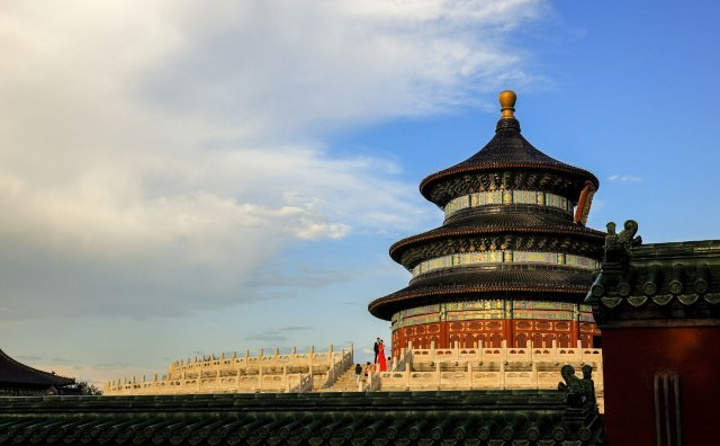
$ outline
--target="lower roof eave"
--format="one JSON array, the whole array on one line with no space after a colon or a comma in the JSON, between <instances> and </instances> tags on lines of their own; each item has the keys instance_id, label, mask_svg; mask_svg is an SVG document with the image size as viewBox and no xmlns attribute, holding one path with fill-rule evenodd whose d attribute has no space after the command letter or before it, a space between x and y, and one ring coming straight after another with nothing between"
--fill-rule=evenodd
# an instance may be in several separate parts
<instances>
[{"instance_id":1,"label":"lower roof eave","mask_svg":"<svg viewBox=\"0 0 720 446\"><path fill-rule=\"evenodd\" d=\"M454 287L413 290L401 290L395 293L374 300L368 306L368 311L377 318L389 321L396 312L415 307L432 303L427 301L455 301L463 299L476 300L499 298L499 294L520 292L527 293L524 297L532 299L533 295L538 297L555 294L557 301L576 301L581 304L588 290L587 286L556 286L544 287L536 285L523 286L513 285L511 286L483 286L458 288ZM557 296L559 294L566 296Z\"/></svg>"}]
</instances>

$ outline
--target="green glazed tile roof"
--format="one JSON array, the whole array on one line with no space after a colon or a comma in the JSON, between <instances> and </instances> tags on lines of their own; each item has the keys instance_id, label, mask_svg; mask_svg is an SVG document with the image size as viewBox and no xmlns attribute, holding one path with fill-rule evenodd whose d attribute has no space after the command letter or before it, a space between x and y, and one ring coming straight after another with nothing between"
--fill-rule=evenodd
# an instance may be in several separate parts
<instances>
[{"instance_id":1,"label":"green glazed tile roof","mask_svg":"<svg viewBox=\"0 0 720 446\"><path fill-rule=\"evenodd\" d=\"M246 445L325 445L496 444L521 445L537 444L561 446L572 440L574 445L601 445L602 421L596 411L570 406L567 394L559 391L458 391L454 392L397 392L297 394L240 394L104 397L16 397L0 399L0 444L63 444Z\"/></svg>"},{"instance_id":2,"label":"green glazed tile roof","mask_svg":"<svg viewBox=\"0 0 720 446\"><path fill-rule=\"evenodd\" d=\"M609 225L612 229L606 238L604 258L600 274L595 280L586 296L585 302L593 305L596 320L605 328L627 325L646 326L673 326L713 324L720 310L720 241L716 240L651 244L642 244L641 237L635 237L639 225L632 220L625 223L625 229L619 234L615 233L614 224Z\"/></svg>"}]
</instances>

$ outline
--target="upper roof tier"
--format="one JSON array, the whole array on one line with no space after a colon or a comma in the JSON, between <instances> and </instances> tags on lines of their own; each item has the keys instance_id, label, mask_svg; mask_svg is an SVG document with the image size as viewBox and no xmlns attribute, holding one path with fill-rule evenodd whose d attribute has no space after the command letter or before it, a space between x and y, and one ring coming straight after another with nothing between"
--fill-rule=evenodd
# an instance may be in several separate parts
<instances>
[{"instance_id":1,"label":"upper roof tier","mask_svg":"<svg viewBox=\"0 0 720 446\"><path fill-rule=\"evenodd\" d=\"M495 135L482 150L460 163L426 177L420 184L420 191L424 197L441 207L455 197L478 191L515 188L544 191L558 193L576 202L587 182L591 183L596 191L599 186L598 178L588 171L559 161L543 153L527 141L521 134L519 122L514 116L515 92L505 91L500 94L500 101L502 108L502 116L497 125ZM514 173L517 175L505 175L505 173Z\"/></svg>"}]
</instances>

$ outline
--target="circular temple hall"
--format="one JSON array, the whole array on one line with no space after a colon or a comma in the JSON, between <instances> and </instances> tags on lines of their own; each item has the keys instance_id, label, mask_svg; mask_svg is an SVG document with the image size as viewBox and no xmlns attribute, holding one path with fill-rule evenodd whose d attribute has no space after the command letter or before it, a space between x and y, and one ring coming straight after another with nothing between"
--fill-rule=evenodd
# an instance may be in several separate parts
<instances>
[{"instance_id":1,"label":"circular temple hall","mask_svg":"<svg viewBox=\"0 0 720 446\"><path fill-rule=\"evenodd\" d=\"M599 186L598 179L590 172L553 159L533 146L522 136L519 122L514 116L516 96L511 90L500 93L502 113L493 138L478 152L463 162L428 176L420 184L421 194L444 211L444 222L440 227L396 242L390 249L390 256L413 274L408 287L370 302L368 309L374 316L391 322L393 354L396 358L406 346L446 348L457 344L469 348L480 344L491 347L526 347L530 341L535 347L574 347L580 342L583 347L599 347L599 333L589 306L582 303L601 261L605 233L585 226L593 195Z\"/></svg>"}]
</instances>

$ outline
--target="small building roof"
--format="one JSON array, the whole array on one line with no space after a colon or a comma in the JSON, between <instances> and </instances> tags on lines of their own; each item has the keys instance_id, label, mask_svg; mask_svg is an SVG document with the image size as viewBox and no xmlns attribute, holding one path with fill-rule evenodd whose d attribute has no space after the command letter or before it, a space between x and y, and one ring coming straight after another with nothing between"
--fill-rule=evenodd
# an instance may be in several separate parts
<instances>
[{"instance_id":1,"label":"small building roof","mask_svg":"<svg viewBox=\"0 0 720 446\"><path fill-rule=\"evenodd\" d=\"M42 386L46 387L57 386L67 386L75 383L74 379L57 375L40 370L34 368L21 363L12 358L0 349L0 386L6 385L20 386L18 387L27 386L37 387Z\"/></svg>"},{"instance_id":2,"label":"small building roof","mask_svg":"<svg viewBox=\"0 0 720 446\"><path fill-rule=\"evenodd\" d=\"M637 325L640 320L644 326L697 326L703 324L703 320L716 320L720 312L720 240L692 241L649 244L642 244L642 239L636 236L638 223L628 219L622 232L616 233L616 224L609 223L601 272L595 280L584 302L592 305L596 320L602 329Z\"/></svg>"}]
</instances>

